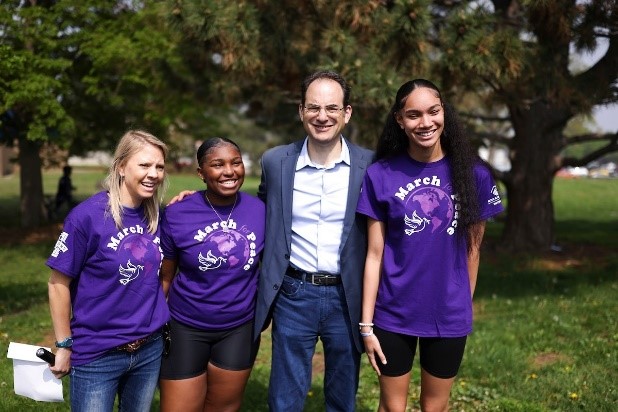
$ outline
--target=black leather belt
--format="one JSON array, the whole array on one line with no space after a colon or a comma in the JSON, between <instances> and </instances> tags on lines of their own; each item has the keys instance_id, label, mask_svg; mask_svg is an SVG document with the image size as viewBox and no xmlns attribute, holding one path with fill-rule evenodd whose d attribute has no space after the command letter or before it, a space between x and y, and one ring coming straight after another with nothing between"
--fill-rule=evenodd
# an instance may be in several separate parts
<instances>
[{"instance_id":1,"label":"black leather belt","mask_svg":"<svg viewBox=\"0 0 618 412\"><path fill-rule=\"evenodd\" d=\"M341 277L338 275L317 272L317 273L306 272L292 267L287 268L286 275L296 279L302 280L317 286L328 286L337 285L341 283Z\"/></svg>"}]
</instances>

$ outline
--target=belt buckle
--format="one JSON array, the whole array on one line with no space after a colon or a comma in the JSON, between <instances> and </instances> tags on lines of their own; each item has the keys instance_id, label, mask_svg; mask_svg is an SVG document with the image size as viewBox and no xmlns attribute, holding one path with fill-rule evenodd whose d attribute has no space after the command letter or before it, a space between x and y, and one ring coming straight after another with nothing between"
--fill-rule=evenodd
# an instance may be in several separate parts
<instances>
[{"instance_id":1,"label":"belt buckle","mask_svg":"<svg viewBox=\"0 0 618 412\"><path fill-rule=\"evenodd\" d=\"M138 350L148 339L149 338L141 338L129 343L119 346L118 349L119 350L125 351L129 353L132 353Z\"/></svg>"},{"instance_id":2,"label":"belt buckle","mask_svg":"<svg viewBox=\"0 0 618 412\"><path fill-rule=\"evenodd\" d=\"M329 281L335 277L327 274L312 274L312 283L313 285L322 286L329 285L330 283Z\"/></svg>"}]
</instances>

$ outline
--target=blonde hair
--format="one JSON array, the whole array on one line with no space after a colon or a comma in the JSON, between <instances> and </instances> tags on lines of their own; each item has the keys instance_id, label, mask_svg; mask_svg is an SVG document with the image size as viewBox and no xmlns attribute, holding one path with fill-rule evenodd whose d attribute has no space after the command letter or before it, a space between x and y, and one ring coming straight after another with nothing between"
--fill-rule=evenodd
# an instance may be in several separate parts
<instances>
[{"instance_id":1,"label":"blonde hair","mask_svg":"<svg viewBox=\"0 0 618 412\"><path fill-rule=\"evenodd\" d=\"M140 130L129 130L122 137L119 142L115 151L114 158L110 166L108 174L103 183L103 188L107 190L109 194L109 211L118 229L123 229L122 219L123 209L120 196L121 192L122 180L120 173L120 168L126 164L127 160L142 149L145 145L151 145L160 149L163 153L164 162L167 157L168 151L167 145L150 133ZM164 174L164 179L156 188L154 196L150 198L144 199L143 204L145 217L148 227L148 232L153 234L157 230L159 218L159 207L168 184L167 174Z\"/></svg>"}]
</instances>

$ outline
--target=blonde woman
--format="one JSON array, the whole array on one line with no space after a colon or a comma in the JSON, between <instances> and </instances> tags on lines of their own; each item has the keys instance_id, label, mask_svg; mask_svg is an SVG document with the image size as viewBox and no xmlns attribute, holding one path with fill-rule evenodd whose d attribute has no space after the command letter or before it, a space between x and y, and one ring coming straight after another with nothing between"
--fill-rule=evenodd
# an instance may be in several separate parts
<instances>
[{"instance_id":1,"label":"blonde woman","mask_svg":"<svg viewBox=\"0 0 618 412\"><path fill-rule=\"evenodd\" d=\"M159 206L166 181L164 168L167 146L152 134L134 129L126 133L120 140L102 192L97 193L74 208L65 220L63 230L47 262L52 271L48 284L50 307L57 348L55 365L49 368L56 377L71 375L70 394L72 411L111 411L117 394L120 411L149 411L158 378L163 346L161 329L169 319L169 313L159 279L159 271L162 257L159 244Z\"/></svg>"}]
</instances>

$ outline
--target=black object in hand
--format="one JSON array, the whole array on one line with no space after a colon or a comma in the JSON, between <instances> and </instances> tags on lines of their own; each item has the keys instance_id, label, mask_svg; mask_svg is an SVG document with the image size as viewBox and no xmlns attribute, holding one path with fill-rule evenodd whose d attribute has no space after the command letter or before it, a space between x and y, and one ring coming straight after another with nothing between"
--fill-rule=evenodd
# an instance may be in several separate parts
<instances>
[{"instance_id":1,"label":"black object in hand","mask_svg":"<svg viewBox=\"0 0 618 412\"><path fill-rule=\"evenodd\" d=\"M51 352L43 348L39 348L36 352L36 356L48 363L52 366L54 366L55 362L55 355Z\"/></svg>"}]
</instances>

